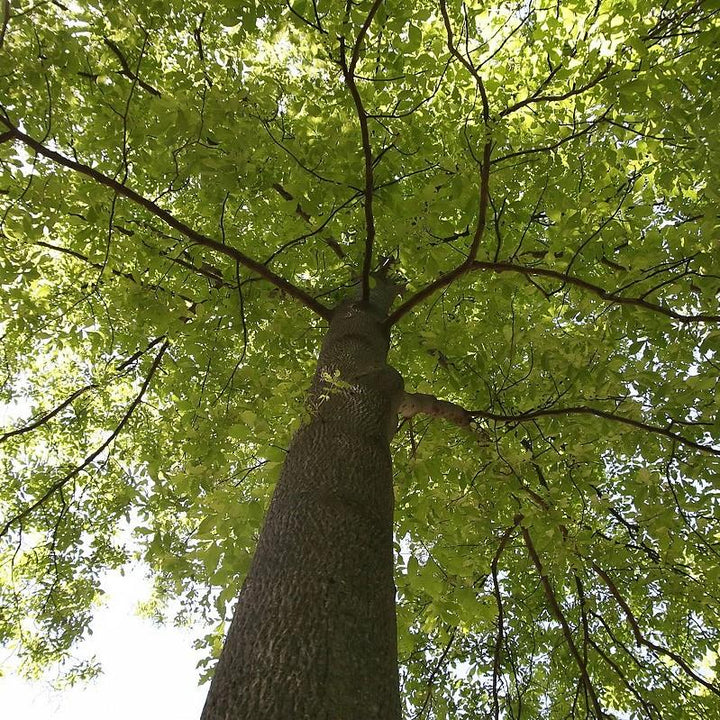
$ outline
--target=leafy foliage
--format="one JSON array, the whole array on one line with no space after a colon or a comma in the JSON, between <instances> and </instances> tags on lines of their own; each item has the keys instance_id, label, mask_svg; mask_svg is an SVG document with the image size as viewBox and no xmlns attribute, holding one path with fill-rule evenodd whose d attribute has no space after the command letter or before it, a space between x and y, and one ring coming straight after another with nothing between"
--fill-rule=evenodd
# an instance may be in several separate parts
<instances>
[{"instance_id":1,"label":"leafy foliage","mask_svg":"<svg viewBox=\"0 0 720 720\"><path fill-rule=\"evenodd\" d=\"M433 394L470 410L478 427L470 432L433 417L404 420L395 439L400 657L408 718L720 717L716 674L720 612L719 215L720 5L714 0L660 4L650 0L464 3L448 0L328 2L97 2L5 3L0 35L0 163L3 404L27 415L9 419L0 439L1 640L18 649L27 673L59 660L72 679L93 670L73 663L72 647L87 630L103 572L142 557L155 574L158 613L167 599L179 599L181 620L202 619L218 628L206 643L216 653L290 437L303 419L303 397L331 307L357 285L366 293L372 267L388 261L406 287L392 314L392 360L410 390Z\"/></svg>"}]
</instances>

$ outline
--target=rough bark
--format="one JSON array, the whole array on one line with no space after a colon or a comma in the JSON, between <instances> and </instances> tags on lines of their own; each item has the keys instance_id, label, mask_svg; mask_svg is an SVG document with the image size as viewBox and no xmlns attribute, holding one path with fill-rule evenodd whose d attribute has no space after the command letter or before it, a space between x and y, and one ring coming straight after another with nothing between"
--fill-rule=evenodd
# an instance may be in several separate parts
<instances>
[{"instance_id":1,"label":"rough bark","mask_svg":"<svg viewBox=\"0 0 720 720\"><path fill-rule=\"evenodd\" d=\"M349 302L339 306L332 316L309 397L311 420L295 434L265 521L251 569L244 584L201 720L399 720L401 714L398 684L393 556L393 491L389 441L394 431L402 384L399 374L385 363L389 342L383 322L386 309Z\"/></svg>"}]
</instances>

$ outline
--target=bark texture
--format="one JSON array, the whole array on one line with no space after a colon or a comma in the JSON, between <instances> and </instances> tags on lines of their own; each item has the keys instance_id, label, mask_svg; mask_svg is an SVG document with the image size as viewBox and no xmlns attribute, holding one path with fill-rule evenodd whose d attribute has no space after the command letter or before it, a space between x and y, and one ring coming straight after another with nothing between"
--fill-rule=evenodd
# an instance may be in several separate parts
<instances>
[{"instance_id":1,"label":"bark texture","mask_svg":"<svg viewBox=\"0 0 720 720\"><path fill-rule=\"evenodd\" d=\"M401 714L398 684L393 556L393 490L389 441L395 429L397 408L402 392L402 379L386 362L388 339L383 324L385 310L348 302L338 307L332 317L309 398L312 419L294 437L263 528L251 569L245 582L202 715L202 720L400 720Z\"/></svg>"}]
</instances>

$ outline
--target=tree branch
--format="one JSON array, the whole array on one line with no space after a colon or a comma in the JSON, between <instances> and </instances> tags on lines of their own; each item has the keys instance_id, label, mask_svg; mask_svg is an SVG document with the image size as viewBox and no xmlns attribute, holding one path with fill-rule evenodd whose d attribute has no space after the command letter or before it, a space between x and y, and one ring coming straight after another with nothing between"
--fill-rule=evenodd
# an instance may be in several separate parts
<instances>
[{"instance_id":1,"label":"tree branch","mask_svg":"<svg viewBox=\"0 0 720 720\"><path fill-rule=\"evenodd\" d=\"M32 431L49 421L64 409L70 405L73 401L88 391L99 388L102 383L91 383L76 390L56 407L42 414L28 423L18 428L16 428L0 435L0 445L12 437L21 435ZM120 377L129 366L135 362L161 341L165 339L164 334L150 341L146 348L137 351L117 365L117 373L110 379L116 379Z\"/></svg>"},{"instance_id":2,"label":"tree branch","mask_svg":"<svg viewBox=\"0 0 720 720\"><path fill-rule=\"evenodd\" d=\"M401 417L408 419L418 414L445 419L449 422L467 430L473 434L478 436L478 440L489 443L490 439L486 432L475 423L475 416L457 403L439 399L433 395L422 393L413 393L403 392L398 412Z\"/></svg>"},{"instance_id":3,"label":"tree branch","mask_svg":"<svg viewBox=\"0 0 720 720\"><path fill-rule=\"evenodd\" d=\"M517 414L504 414L481 410L469 410L454 402L439 399L431 394L403 392L398 412L403 418L410 418L418 414L442 418L458 426L472 430L473 420L477 418L507 423L517 423L528 422L540 417L547 417L580 414L591 415L623 424L665 437L679 443L707 453L720 456L720 450L708 445L704 445L662 427L625 417L603 410L587 406L578 406L559 408L548 407ZM482 431L483 437L487 437L486 433Z\"/></svg>"},{"instance_id":4,"label":"tree branch","mask_svg":"<svg viewBox=\"0 0 720 720\"><path fill-rule=\"evenodd\" d=\"M546 152L556 149L566 143L584 136L588 134L599 125L611 108L607 108L601 117L595 120L587 123L586 127L579 131L574 130L569 134L550 144L537 147L523 149L516 151L497 157L492 160L492 165L497 164L509 159L530 154Z\"/></svg>"},{"instance_id":5,"label":"tree branch","mask_svg":"<svg viewBox=\"0 0 720 720\"><path fill-rule=\"evenodd\" d=\"M603 569L593 562L591 566L594 571L604 582L622 610L631 628L637 644L647 647L655 652L670 658L682 668L684 672L716 695L720 696L720 690L717 686L703 678L694 671L681 656L667 648L649 640L643 635L638 622L628 604L612 579Z\"/></svg>"},{"instance_id":6,"label":"tree branch","mask_svg":"<svg viewBox=\"0 0 720 720\"><path fill-rule=\"evenodd\" d=\"M122 72L120 73L136 83L146 91L156 97L161 97L161 93L151 85L141 79L136 73L132 71L124 55L116 43L107 38L104 38L104 43L113 53L118 59L122 67Z\"/></svg>"},{"instance_id":7,"label":"tree branch","mask_svg":"<svg viewBox=\"0 0 720 720\"><path fill-rule=\"evenodd\" d=\"M11 5L10 0L3 0L3 18L2 25L0 28L0 49L4 48L3 47L10 18L11 12Z\"/></svg>"},{"instance_id":8,"label":"tree branch","mask_svg":"<svg viewBox=\"0 0 720 720\"><path fill-rule=\"evenodd\" d=\"M546 574L527 528L523 527L522 534L530 556L540 578L546 597L554 615L561 625L563 633L571 653L579 668L583 683L590 697L598 719L606 717L602 709L587 671L587 667L574 642L570 628Z\"/></svg>"},{"instance_id":9,"label":"tree branch","mask_svg":"<svg viewBox=\"0 0 720 720\"><path fill-rule=\"evenodd\" d=\"M469 427L475 417L472 413L456 403L439 399L433 395L422 393L412 393L404 392L398 410L398 414L405 418L411 418L418 414L422 414L442 418L461 427Z\"/></svg>"},{"instance_id":10,"label":"tree branch","mask_svg":"<svg viewBox=\"0 0 720 720\"><path fill-rule=\"evenodd\" d=\"M489 202L489 177L491 161L492 144L488 134L484 145L480 179L478 220L467 259L458 269L469 264L476 258L479 245L486 223L487 210ZM446 31L447 45L451 55L457 58L473 77L481 97L483 122L487 133L490 119L490 109L488 95L482 78L470 59L465 57L458 51L454 41L453 31L447 11L446 0L440 0L440 7ZM459 275L466 271L462 270Z\"/></svg>"},{"instance_id":11,"label":"tree branch","mask_svg":"<svg viewBox=\"0 0 720 720\"><path fill-rule=\"evenodd\" d=\"M427 682L427 692L423 704L417 713L413 716L412 720L419 720L425 713L432 698L433 685L436 677L444 664L457 634L457 628L455 628L451 634L449 639L437 663L431 672Z\"/></svg>"},{"instance_id":12,"label":"tree branch","mask_svg":"<svg viewBox=\"0 0 720 720\"><path fill-rule=\"evenodd\" d=\"M0 436L0 444L6 441L12 437L21 435L31 431L44 424L50 420L68 406L78 397L88 391L98 387L97 383L92 383L80 388L75 391L67 398L53 409L41 415L24 426L8 431Z\"/></svg>"},{"instance_id":13,"label":"tree branch","mask_svg":"<svg viewBox=\"0 0 720 720\"><path fill-rule=\"evenodd\" d=\"M558 271L547 268L526 266L505 262L476 261L467 267L463 264L441 276L400 305L388 319L388 324L392 325L417 305L439 289L448 285L469 270L489 270L496 273L509 272L530 276L548 277L583 289L612 304L620 304L633 305L662 314L683 323L720 322L720 315L705 314L689 315L679 313L667 307L638 298L623 296L577 277Z\"/></svg>"},{"instance_id":14,"label":"tree branch","mask_svg":"<svg viewBox=\"0 0 720 720\"><path fill-rule=\"evenodd\" d=\"M362 302L368 302L370 297L370 276L372 265L372 258L375 236L375 225L373 209L374 179L374 169L368 122L368 115L365 109L356 83L354 74L359 58L360 47L382 0L375 0L362 26L354 45L349 65L347 61L344 36L340 38L340 63L344 79L350 91L356 110L361 132L362 149L364 158L364 203L366 234L365 248L362 271Z\"/></svg>"},{"instance_id":15,"label":"tree branch","mask_svg":"<svg viewBox=\"0 0 720 720\"><path fill-rule=\"evenodd\" d=\"M446 32L448 49L452 55L458 59L461 64L465 67L474 79L476 83L481 96L483 120L485 125L489 124L490 114L489 101L483 81L477 70L470 60L462 55L457 49L454 43L454 36L447 10L446 0L440 0L440 8Z\"/></svg>"},{"instance_id":16,"label":"tree branch","mask_svg":"<svg viewBox=\"0 0 720 720\"><path fill-rule=\"evenodd\" d=\"M625 687L630 691L643 707L647 716L648 720L653 720L653 714L651 707L645 699L633 686L629 681L618 664L613 661L590 636L588 643L595 651L613 670L620 679ZM653 704L652 709L655 713L657 718L663 719Z\"/></svg>"},{"instance_id":17,"label":"tree branch","mask_svg":"<svg viewBox=\"0 0 720 720\"><path fill-rule=\"evenodd\" d=\"M302 289L274 273L261 263L251 258L235 248L217 241L196 231L150 200L142 196L125 185L89 166L66 157L50 149L12 125L7 118L0 117L0 121L8 127L12 136L38 153L63 166L89 177L142 207L197 244L229 257L251 270L312 310L322 318L329 319L331 313L330 309L320 303Z\"/></svg>"},{"instance_id":18,"label":"tree branch","mask_svg":"<svg viewBox=\"0 0 720 720\"><path fill-rule=\"evenodd\" d=\"M583 93L595 86L609 75L612 64L608 61L604 69L584 85L572 89L564 93L552 95L539 95L542 89L562 65L555 68L548 77L533 94L510 106L501 111L499 117L504 117L521 108L533 103L552 102L562 101Z\"/></svg>"},{"instance_id":19,"label":"tree branch","mask_svg":"<svg viewBox=\"0 0 720 720\"><path fill-rule=\"evenodd\" d=\"M113 276L122 278L146 290L155 292L161 291L171 296L176 296L188 303L195 305L196 301L184 294L173 291L159 284L151 284L140 281L129 272L125 272L112 267L110 271ZM37 246L43 247L55 252L67 255L85 263L89 266L104 271L104 264L92 261L85 255L72 249L54 245L37 239L31 243ZM219 287L219 277L178 259L169 257L170 261L181 265L205 277L212 282L215 287ZM167 257L161 250L160 256ZM224 281L223 285L230 285Z\"/></svg>"},{"instance_id":20,"label":"tree branch","mask_svg":"<svg viewBox=\"0 0 720 720\"><path fill-rule=\"evenodd\" d=\"M478 218L475 230L467 258L452 270L444 274L411 297L389 316L386 324L390 327L409 311L440 288L454 281L470 270L473 266L485 228L489 203L489 185L492 147L492 143L488 133L484 146L480 177ZM448 47L450 51L466 68L475 80L482 99L483 113L483 119L487 132L490 116L489 102L482 78L470 61L463 57L454 45L453 34L449 19L445 0L440 0L440 6L446 30Z\"/></svg>"},{"instance_id":21,"label":"tree branch","mask_svg":"<svg viewBox=\"0 0 720 720\"><path fill-rule=\"evenodd\" d=\"M339 242L333 236L329 234L321 239L331 248L338 258L342 260L346 259L347 255ZM274 183L272 186L281 197L289 203L295 200L294 196L290 193L279 183ZM304 220L306 224L312 226L312 220L310 215L297 201L295 213ZM334 211L328 215L326 220L316 229L312 231L312 233L301 236L301 239L305 239L311 235L319 233L332 218ZM277 250L265 261L265 265L278 254L281 250ZM349 200L340 206L343 207L354 199L357 196L353 195ZM299 239L294 239L293 243L299 242Z\"/></svg>"},{"instance_id":22,"label":"tree branch","mask_svg":"<svg viewBox=\"0 0 720 720\"><path fill-rule=\"evenodd\" d=\"M529 421L539 417L548 416L559 416L575 414L587 414L624 424L665 437L679 443L707 453L720 456L720 450L697 442L673 432L665 428L653 425L598 409L586 406L577 406L562 408L548 408L530 411L515 415L500 414L481 410L471 411L470 415L484 419L505 422L513 422L517 423Z\"/></svg>"},{"instance_id":23,"label":"tree branch","mask_svg":"<svg viewBox=\"0 0 720 720\"><path fill-rule=\"evenodd\" d=\"M119 435L140 403L156 372L169 345L169 341L165 340L154 360L139 392L130 405L116 427L109 436L100 446L84 459L82 463L51 485L48 489L40 498L7 521L0 531L0 538L4 536L14 524L20 522L42 505L55 493L63 487L96 459Z\"/></svg>"},{"instance_id":24,"label":"tree branch","mask_svg":"<svg viewBox=\"0 0 720 720\"><path fill-rule=\"evenodd\" d=\"M499 560L507 544L520 521L518 516L512 525L505 530L491 563L491 571L493 583L493 591L498 611L497 630L493 656L493 679L492 683L493 699L493 708L495 720L499 720L498 683L501 671L501 658L505 635L504 620L504 610L498 574L498 566Z\"/></svg>"}]
</instances>

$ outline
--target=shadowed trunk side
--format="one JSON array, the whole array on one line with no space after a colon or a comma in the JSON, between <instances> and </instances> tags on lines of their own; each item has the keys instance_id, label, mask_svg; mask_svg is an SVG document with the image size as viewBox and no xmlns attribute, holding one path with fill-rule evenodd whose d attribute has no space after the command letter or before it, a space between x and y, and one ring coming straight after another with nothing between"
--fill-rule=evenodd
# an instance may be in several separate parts
<instances>
[{"instance_id":1,"label":"shadowed trunk side","mask_svg":"<svg viewBox=\"0 0 720 720\"><path fill-rule=\"evenodd\" d=\"M400 375L386 364L388 338L383 323L385 311L348 301L335 309L308 400L312 418L294 436L264 524L249 574L244 584L201 720L287 720L291 718L318 720L400 720L401 714L398 684L393 556L393 488L389 442L394 432L402 385Z\"/></svg>"}]
</instances>

